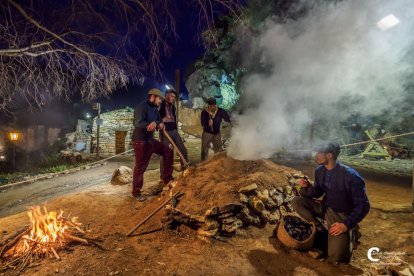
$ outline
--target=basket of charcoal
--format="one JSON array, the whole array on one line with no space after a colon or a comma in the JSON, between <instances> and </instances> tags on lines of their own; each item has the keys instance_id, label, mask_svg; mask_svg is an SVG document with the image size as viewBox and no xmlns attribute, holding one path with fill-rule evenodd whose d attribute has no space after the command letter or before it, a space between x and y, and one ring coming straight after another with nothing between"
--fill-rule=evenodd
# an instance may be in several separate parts
<instances>
[{"instance_id":1,"label":"basket of charcoal","mask_svg":"<svg viewBox=\"0 0 414 276\"><path fill-rule=\"evenodd\" d=\"M277 227L277 236L280 241L286 246L298 250L304 250L309 249L313 245L315 237L316 232L316 228L313 222L309 223L305 221L299 217L295 216L288 215L281 218L282 219Z\"/></svg>"}]
</instances>

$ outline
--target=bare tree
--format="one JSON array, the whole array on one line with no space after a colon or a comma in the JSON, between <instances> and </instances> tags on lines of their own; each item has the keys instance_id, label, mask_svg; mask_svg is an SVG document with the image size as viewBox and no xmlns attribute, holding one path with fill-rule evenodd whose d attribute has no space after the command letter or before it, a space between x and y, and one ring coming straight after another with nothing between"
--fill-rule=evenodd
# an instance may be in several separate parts
<instances>
[{"instance_id":1,"label":"bare tree","mask_svg":"<svg viewBox=\"0 0 414 276\"><path fill-rule=\"evenodd\" d=\"M15 98L23 98L32 106L41 106L55 96L68 99L75 93L80 93L84 101L92 101L98 97L107 95L130 82L142 82L145 76L161 76L161 57L169 54L170 49L166 39L176 35L174 14L178 12L172 1L150 0L102 0L98 1L82 0L61 1L45 0L34 0L21 4L16 0L0 0L0 110L12 109ZM209 29L214 28L214 21L218 13L230 12L235 14L241 2L228 0L193 0L190 4L198 5L200 26Z\"/></svg>"}]
</instances>

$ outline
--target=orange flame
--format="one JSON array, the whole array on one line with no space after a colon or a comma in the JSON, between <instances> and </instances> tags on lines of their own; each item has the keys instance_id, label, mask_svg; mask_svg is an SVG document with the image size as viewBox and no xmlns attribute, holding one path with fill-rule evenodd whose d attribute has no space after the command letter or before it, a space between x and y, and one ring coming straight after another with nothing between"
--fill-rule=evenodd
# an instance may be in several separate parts
<instances>
[{"instance_id":1,"label":"orange flame","mask_svg":"<svg viewBox=\"0 0 414 276\"><path fill-rule=\"evenodd\" d=\"M31 225L29 234L22 237L25 239L23 252L24 251L30 250L30 246L28 240L37 244L47 246L52 243L57 243L62 246L63 235L68 226L65 225L63 218L63 211L58 212L48 212L45 206L43 210L38 206L36 207L31 207L31 209L28 213L30 220ZM76 218L74 218L70 221L75 223ZM45 247L45 251L47 250Z\"/></svg>"}]
</instances>

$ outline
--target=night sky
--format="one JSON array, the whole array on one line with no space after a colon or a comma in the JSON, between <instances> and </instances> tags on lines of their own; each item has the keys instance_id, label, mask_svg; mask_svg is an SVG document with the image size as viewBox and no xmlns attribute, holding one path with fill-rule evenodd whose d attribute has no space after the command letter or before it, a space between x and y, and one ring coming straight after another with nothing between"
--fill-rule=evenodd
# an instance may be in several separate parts
<instances>
[{"instance_id":1,"label":"night sky","mask_svg":"<svg viewBox=\"0 0 414 276\"><path fill-rule=\"evenodd\" d=\"M138 84L132 84L125 88L115 91L107 98L101 98L97 100L101 105L102 112L123 108L127 106L134 107L140 102L145 100L147 91L152 88L158 88L163 91L165 90L165 84L175 85L175 70L180 68L181 74L180 90L182 100L187 98L188 92L185 86L185 77L191 73L195 61L203 56L204 49L199 39L200 29L198 19L195 15L199 12L195 7L191 8L186 2L177 1L176 28L177 37L171 35L167 40L171 49L169 56L165 56L161 57L163 76L152 77L150 72L143 72L146 77L144 84L142 86ZM61 127L71 125L78 119L85 118L87 113L96 115L96 112L92 110L91 104L81 102L80 95L74 95L70 103L63 100L56 99L44 106L42 111L34 111L32 116L27 116L26 108L18 108L14 117L6 114L0 120L4 124L15 125L19 127L25 127L36 124L45 124L50 126Z\"/></svg>"},{"instance_id":2,"label":"night sky","mask_svg":"<svg viewBox=\"0 0 414 276\"><path fill-rule=\"evenodd\" d=\"M128 106L134 106L141 101L145 100L146 92L152 88L158 88L165 91L165 84L175 85L175 70L180 68L180 74L181 78L180 85L180 93L182 93L182 99L187 99L188 92L185 86L185 76L192 72L192 66L197 59L202 57L205 50L198 39L199 32L198 21L194 16L198 11L190 9L186 5L185 8L177 7L181 12L177 16L177 23L176 28L177 34L177 38L171 37L169 43L171 50L170 56L162 58L163 73L164 81L160 77L154 78L148 77L142 86L138 85L131 85L126 88L114 92L109 99L100 99L103 110L111 110Z\"/></svg>"}]
</instances>

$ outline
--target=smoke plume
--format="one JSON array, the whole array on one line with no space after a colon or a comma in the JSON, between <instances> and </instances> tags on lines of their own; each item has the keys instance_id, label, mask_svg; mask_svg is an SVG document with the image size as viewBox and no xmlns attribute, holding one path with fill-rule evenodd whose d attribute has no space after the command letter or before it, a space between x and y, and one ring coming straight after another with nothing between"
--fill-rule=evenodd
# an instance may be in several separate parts
<instances>
[{"instance_id":1,"label":"smoke plume","mask_svg":"<svg viewBox=\"0 0 414 276\"><path fill-rule=\"evenodd\" d=\"M253 159L269 157L281 147L296 148L310 145L303 142L308 135L311 123L318 125L318 129L329 128L337 126L355 112L365 116L379 115L391 112L398 112L398 107L407 95L407 80L413 76L413 57L409 54L413 47L414 21L414 2L410 0L348 0L333 4L316 5L303 18L282 23L276 19L268 18L260 35L252 40L250 47L260 52L261 59L256 61L266 68L266 72L247 75L243 80L241 106L242 112L236 116L236 125L233 129L229 155L238 159ZM395 16L400 22L395 26L391 26L390 16L379 28L377 22L390 15ZM340 133L327 131L327 135L321 139L338 139ZM327 125L319 125L326 121Z\"/></svg>"}]
</instances>

